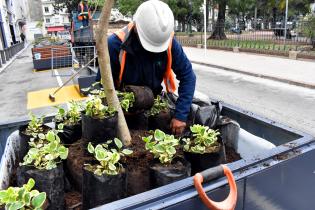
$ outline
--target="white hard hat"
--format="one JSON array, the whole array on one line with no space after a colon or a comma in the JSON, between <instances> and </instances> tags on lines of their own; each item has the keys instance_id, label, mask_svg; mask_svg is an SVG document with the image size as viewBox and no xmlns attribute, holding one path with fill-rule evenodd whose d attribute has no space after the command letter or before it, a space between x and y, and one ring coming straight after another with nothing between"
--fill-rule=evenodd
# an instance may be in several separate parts
<instances>
[{"instance_id":1,"label":"white hard hat","mask_svg":"<svg viewBox=\"0 0 315 210\"><path fill-rule=\"evenodd\" d=\"M140 41L143 47L148 51L157 53L161 52L166 51L168 47L171 40L171 35L174 29L174 17L173 13L167 4L161 1L157 0L150 0L141 4L138 8L134 16L134 21L136 25L137 30Z\"/></svg>"}]
</instances>

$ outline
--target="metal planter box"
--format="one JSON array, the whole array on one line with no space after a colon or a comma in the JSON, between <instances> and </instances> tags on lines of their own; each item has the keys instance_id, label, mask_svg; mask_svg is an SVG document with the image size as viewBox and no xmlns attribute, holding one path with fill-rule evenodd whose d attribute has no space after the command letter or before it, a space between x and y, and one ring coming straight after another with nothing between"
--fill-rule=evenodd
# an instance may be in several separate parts
<instances>
[{"instance_id":1,"label":"metal planter box","mask_svg":"<svg viewBox=\"0 0 315 210\"><path fill-rule=\"evenodd\" d=\"M277 145L277 147L259 156L256 156L251 159L243 159L227 165L233 171L238 187L238 199L236 209L293 209L312 209L315 205L315 201L312 197L315 193L315 167L314 163L315 155L315 147L314 138L309 135L295 130L258 116L254 114L226 104L223 105L223 114L237 121L243 129L255 135L263 138ZM97 209L170 209L207 209L200 200L193 184L193 178L191 177L180 181L149 191L127 198L98 207ZM205 184L204 189L213 200L222 200L227 196L229 189L225 178L221 178ZM8 136L21 125L25 124L28 122L22 120L15 122L0 124L0 131L1 143L0 154L2 155L5 143ZM4 157L2 156L1 165L2 170ZM6 173L10 173L8 168ZM0 180L1 184L4 180Z\"/></svg>"},{"instance_id":2,"label":"metal planter box","mask_svg":"<svg viewBox=\"0 0 315 210\"><path fill-rule=\"evenodd\" d=\"M236 209L241 210L255 210L306 209L314 209L315 201L313 197L315 193L315 147L314 138L309 135L248 112L226 104L224 103L223 114L237 121L243 129L255 135L263 138L273 143L278 146L268 153L245 160L243 159L233 163L227 164L233 172L238 188L238 198ZM112 209L165 209L169 210L190 209L202 210L207 208L200 200L193 184L193 178L191 177L186 179L143 193L96 208L105 210ZM221 201L226 198L229 192L226 178L221 178L203 185L208 196L217 201Z\"/></svg>"}]
</instances>

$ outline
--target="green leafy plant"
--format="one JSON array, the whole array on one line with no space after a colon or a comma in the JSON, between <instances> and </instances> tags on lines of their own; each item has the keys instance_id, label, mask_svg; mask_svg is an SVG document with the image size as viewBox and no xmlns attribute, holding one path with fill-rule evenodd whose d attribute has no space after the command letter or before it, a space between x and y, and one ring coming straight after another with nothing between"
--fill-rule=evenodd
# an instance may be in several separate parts
<instances>
[{"instance_id":1,"label":"green leafy plant","mask_svg":"<svg viewBox=\"0 0 315 210\"><path fill-rule=\"evenodd\" d=\"M176 152L176 148L179 144L179 139L177 139L172 135L165 134L163 131L159 130L155 130L154 135L155 136L142 137L143 141L146 143L145 146L146 150L148 150L153 154L155 158L159 158L159 161L163 164L170 164L175 156Z\"/></svg>"},{"instance_id":2,"label":"green leafy plant","mask_svg":"<svg viewBox=\"0 0 315 210\"><path fill-rule=\"evenodd\" d=\"M56 168L58 163L60 163L62 159L63 160L67 159L68 153L68 148L67 148L60 143L60 139L57 134L57 133L53 131L49 131L46 135L42 134L39 134L38 137L41 140L37 142L30 142L30 146L32 146L23 160L24 162L19 165L29 165L33 166L38 169L43 170L41 169L50 170Z\"/></svg>"},{"instance_id":3,"label":"green leafy plant","mask_svg":"<svg viewBox=\"0 0 315 210\"><path fill-rule=\"evenodd\" d=\"M103 119L107 117L112 117L117 111L112 107L106 106L102 104L102 100L101 99L96 97L92 97L91 99L87 101L86 106L85 113L86 115L94 118Z\"/></svg>"},{"instance_id":4,"label":"green leafy plant","mask_svg":"<svg viewBox=\"0 0 315 210\"><path fill-rule=\"evenodd\" d=\"M304 28L304 34L308 37L312 39L313 38L315 38L315 15L309 15L307 18L307 22Z\"/></svg>"},{"instance_id":5,"label":"green leafy plant","mask_svg":"<svg viewBox=\"0 0 315 210\"><path fill-rule=\"evenodd\" d=\"M193 141L189 138L184 138L183 140L185 143L184 147L184 151L189 152L203 154L207 152L209 152L212 147L215 149L219 147L219 143L217 141L220 134L217 130L210 129L208 126L196 125L194 125L190 127L193 137Z\"/></svg>"},{"instance_id":6,"label":"green leafy plant","mask_svg":"<svg viewBox=\"0 0 315 210\"><path fill-rule=\"evenodd\" d=\"M152 108L150 109L149 114L150 116L154 116L159 114L162 111L164 111L168 109L168 104L166 100L161 98L161 96L157 96L156 100L155 98L154 100L154 104Z\"/></svg>"},{"instance_id":7,"label":"green leafy plant","mask_svg":"<svg viewBox=\"0 0 315 210\"><path fill-rule=\"evenodd\" d=\"M55 117L55 120L57 123L62 122L63 124L71 126L71 125L75 125L79 123L81 119L81 110L83 109L83 105L80 103L78 102L72 101L70 102L69 103L69 110L67 111L63 108L59 106L57 106L55 107L59 110L58 111Z\"/></svg>"},{"instance_id":8,"label":"green leafy plant","mask_svg":"<svg viewBox=\"0 0 315 210\"><path fill-rule=\"evenodd\" d=\"M133 107L133 103L135 102L135 97L133 92L121 92L117 91L117 95L120 101L120 104L123 109L127 112L128 112L129 108L132 107Z\"/></svg>"},{"instance_id":9,"label":"green leafy plant","mask_svg":"<svg viewBox=\"0 0 315 210\"><path fill-rule=\"evenodd\" d=\"M122 149L123 145L121 141L115 137L114 141L115 145L116 145L117 149L110 149L108 145L112 143L111 139L104 144L98 144L95 148L90 142L88 145L88 149L89 153L93 154L95 158L98 162L99 163L95 165L87 164L85 166L86 170L88 170L99 176L102 176L103 174L110 175L116 175L120 173L123 168L120 162L119 162L122 156L133 154L131 153L134 152L128 149Z\"/></svg>"},{"instance_id":10,"label":"green leafy plant","mask_svg":"<svg viewBox=\"0 0 315 210\"><path fill-rule=\"evenodd\" d=\"M26 132L26 134L34 137L38 135L38 133L43 132L43 122L44 116L40 117L42 118L37 118L34 114L30 113L29 115L31 119L30 122L29 122L25 132Z\"/></svg>"},{"instance_id":11,"label":"green leafy plant","mask_svg":"<svg viewBox=\"0 0 315 210\"><path fill-rule=\"evenodd\" d=\"M133 93L131 92L124 92L116 91L120 102L120 104L125 111L128 112L129 107L133 107L133 103L135 102L135 97ZM97 85L101 85L100 81L95 83L94 83L89 87L82 90L96 97L101 99L105 99L106 97L105 91L101 88L99 89L95 88Z\"/></svg>"},{"instance_id":12,"label":"green leafy plant","mask_svg":"<svg viewBox=\"0 0 315 210\"><path fill-rule=\"evenodd\" d=\"M87 88L83 88L82 91L87 93L91 95L99 98L104 99L106 98L106 95L101 82L96 82L91 85L91 86Z\"/></svg>"},{"instance_id":13,"label":"green leafy plant","mask_svg":"<svg viewBox=\"0 0 315 210\"><path fill-rule=\"evenodd\" d=\"M48 143L48 142L46 138L46 134L41 132L42 133L38 133L37 136L33 136L28 143L30 147L40 148L41 147L45 144ZM60 123L59 125L58 123L57 129L50 130L50 132L52 132L56 135L61 132L63 132L63 130L64 124Z\"/></svg>"},{"instance_id":14,"label":"green leafy plant","mask_svg":"<svg viewBox=\"0 0 315 210\"><path fill-rule=\"evenodd\" d=\"M27 184L24 184L22 188L16 187L10 187L6 190L1 190L0 193L0 206L1 206L5 205L5 209L12 210L22 209L25 210L38 210L42 209L42 207L46 199L46 193L44 192L40 192L36 190L31 189L35 186L35 182L32 178L28 180Z\"/></svg>"}]
</instances>

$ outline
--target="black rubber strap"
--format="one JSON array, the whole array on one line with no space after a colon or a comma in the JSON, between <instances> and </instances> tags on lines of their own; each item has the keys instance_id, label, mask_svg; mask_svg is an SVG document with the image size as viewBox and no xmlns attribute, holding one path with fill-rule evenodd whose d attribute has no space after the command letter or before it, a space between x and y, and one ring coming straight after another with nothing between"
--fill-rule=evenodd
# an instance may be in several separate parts
<instances>
[{"instance_id":1,"label":"black rubber strap","mask_svg":"<svg viewBox=\"0 0 315 210\"><path fill-rule=\"evenodd\" d=\"M208 182L214 179L219 178L224 176L224 170L222 166L220 165L221 166L217 166L206 170L202 172L201 173L202 177L203 175L204 182Z\"/></svg>"}]
</instances>

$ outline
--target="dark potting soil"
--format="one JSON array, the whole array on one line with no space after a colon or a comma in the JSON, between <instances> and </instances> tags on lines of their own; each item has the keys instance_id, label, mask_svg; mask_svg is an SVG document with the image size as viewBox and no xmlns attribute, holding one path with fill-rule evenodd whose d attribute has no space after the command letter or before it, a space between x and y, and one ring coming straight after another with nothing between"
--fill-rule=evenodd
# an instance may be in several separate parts
<instances>
[{"instance_id":1,"label":"dark potting soil","mask_svg":"<svg viewBox=\"0 0 315 210\"><path fill-rule=\"evenodd\" d=\"M168 111L161 111L158 115L152 116L149 117L148 124L149 122L148 126L150 130L154 130L159 129L166 133L170 134L171 132L171 130L170 125L172 116L171 115L170 110L166 110Z\"/></svg>"},{"instance_id":2,"label":"dark potting soil","mask_svg":"<svg viewBox=\"0 0 315 210\"><path fill-rule=\"evenodd\" d=\"M65 206L67 210L82 210L82 197L81 193L80 193L76 191L70 191L72 192L67 192L65 195Z\"/></svg>"},{"instance_id":3,"label":"dark potting soil","mask_svg":"<svg viewBox=\"0 0 315 210\"><path fill-rule=\"evenodd\" d=\"M74 188L78 190L79 191L81 191L82 187L83 171L83 167L84 163L88 162L94 159L93 158L93 157L89 155L87 151L87 147L88 141L84 139L80 139L69 147L69 152L67 160L67 167L70 178L69 180L72 182Z\"/></svg>"},{"instance_id":4,"label":"dark potting soil","mask_svg":"<svg viewBox=\"0 0 315 210\"><path fill-rule=\"evenodd\" d=\"M156 164L153 166L151 167L154 168L156 170L162 170L167 168L169 170L182 170L187 166L183 166L185 165L180 161L176 161L176 163L172 164L166 166L161 164Z\"/></svg>"},{"instance_id":5,"label":"dark potting soil","mask_svg":"<svg viewBox=\"0 0 315 210\"><path fill-rule=\"evenodd\" d=\"M234 148L226 146L225 145L226 159L227 163L235 162L236 161L240 160L241 158L240 154L236 152Z\"/></svg>"},{"instance_id":6,"label":"dark potting soil","mask_svg":"<svg viewBox=\"0 0 315 210\"><path fill-rule=\"evenodd\" d=\"M132 142L130 148L134 152L124 160L127 166L127 196L134 195L151 189L150 177L149 162L153 160L153 155L145 150L145 144L141 137L148 136L152 134L148 131L131 130Z\"/></svg>"}]
</instances>

